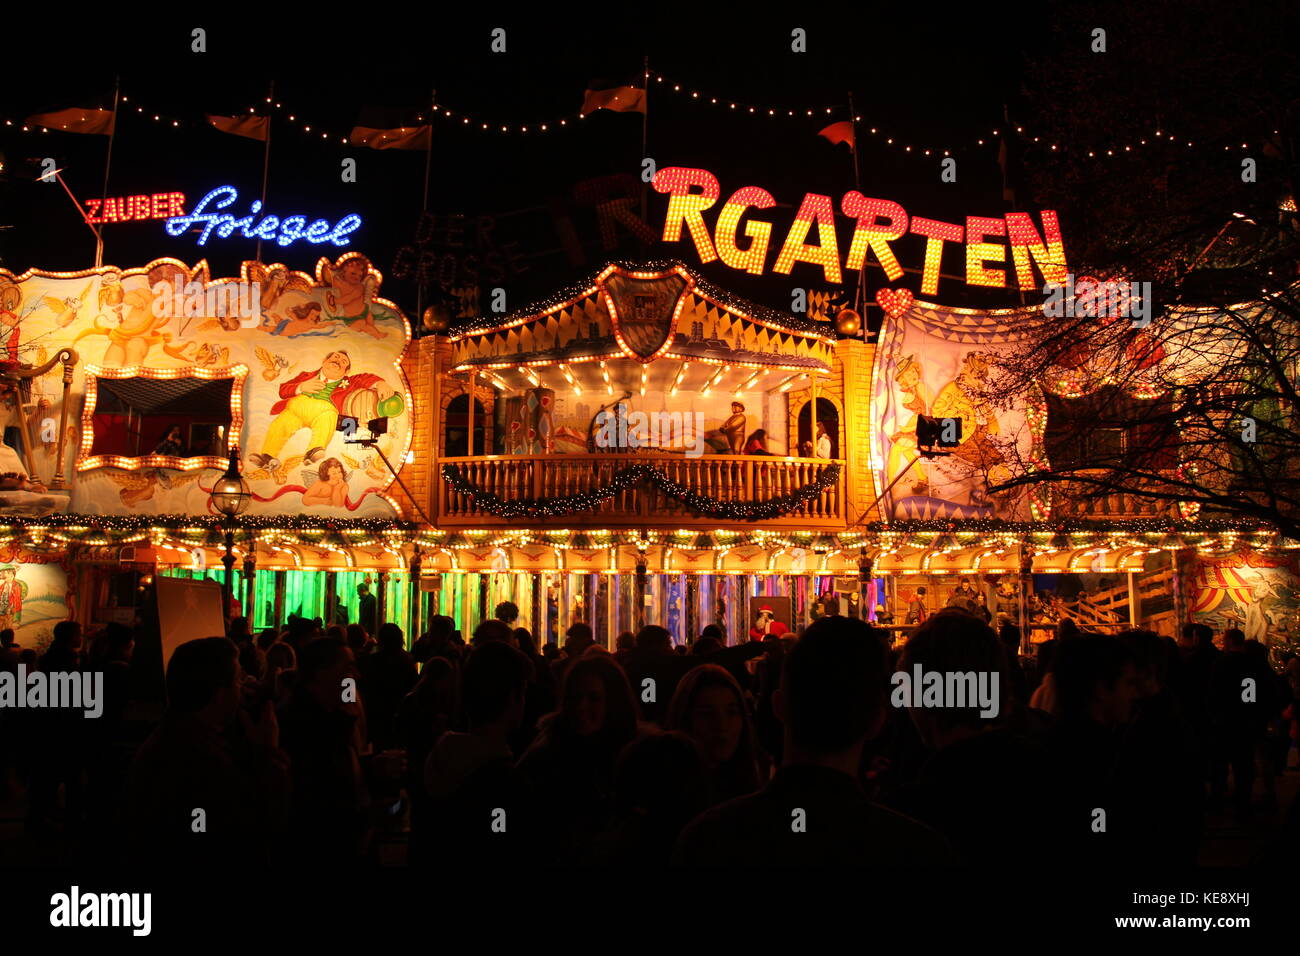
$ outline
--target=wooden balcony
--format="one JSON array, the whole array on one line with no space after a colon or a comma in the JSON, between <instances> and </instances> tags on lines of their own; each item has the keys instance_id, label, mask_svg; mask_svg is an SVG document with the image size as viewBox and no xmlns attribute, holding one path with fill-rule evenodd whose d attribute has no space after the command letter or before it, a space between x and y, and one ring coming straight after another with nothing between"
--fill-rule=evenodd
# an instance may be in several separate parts
<instances>
[{"instance_id":1,"label":"wooden balcony","mask_svg":"<svg viewBox=\"0 0 1300 956\"><path fill-rule=\"evenodd\" d=\"M1113 521L1118 521L1166 516L1176 512L1176 505L1173 501L1145 499L1125 492L1107 492L1099 494L1084 483L1056 482L1042 485L1043 489L1050 489L1053 503L1053 517ZM1105 471L1096 471L1097 476L1107 475Z\"/></svg>"},{"instance_id":2,"label":"wooden balcony","mask_svg":"<svg viewBox=\"0 0 1300 956\"><path fill-rule=\"evenodd\" d=\"M487 512L471 494L455 492L441 476L442 466L454 465L473 488L508 501L533 500L585 493L611 486L615 473L637 463L659 468L668 479L698 494L729 502L763 502L779 499L815 482L825 468L843 461L778 457L710 455L696 458L664 453L643 452L636 454L602 454L523 456L477 456L439 459L437 466L435 521L440 528L466 528L540 526L608 528L625 527L735 527L739 522L696 514L645 479L598 503L593 509L553 518L499 518ZM836 530L845 528L844 475L837 482L781 517L756 521L757 525L770 528Z\"/></svg>"}]
</instances>

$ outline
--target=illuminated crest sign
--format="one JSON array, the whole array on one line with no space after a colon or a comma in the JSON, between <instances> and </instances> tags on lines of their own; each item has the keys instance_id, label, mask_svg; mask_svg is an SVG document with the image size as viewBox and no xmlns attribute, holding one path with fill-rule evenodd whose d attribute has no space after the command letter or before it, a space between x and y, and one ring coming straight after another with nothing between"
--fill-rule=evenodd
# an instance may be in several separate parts
<instances>
[{"instance_id":1,"label":"illuminated crest sign","mask_svg":"<svg viewBox=\"0 0 1300 956\"><path fill-rule=\"evenodd\" d=\"M944 243L965 244L966 284L975 286L1007 287L1007 269L990 267L1006 261L1008 247L1020 290L1037 290L1035 266L1046 282L1064 283L1068 270L1056 212L1041 211L1041 233L1028 212L1010 212L1001 217L968 217L963 225L910 216L897 202L866 197L855 189L841 197L840 211L855 222L847 255L840 256L833 197L806 193L770 270L788 275L797 261L822 267L827 284L842 283L842 269L854 273L862 268L869 250L891 281L905 274L890 244L909 234L926 237L921 293L930 296L937 292ZM718 179L705 169L665 167L654 176L654 189L669 196L662 240L679 241L685 225L703 263L719 259L732 268L760 276L767 269L773 224L752 218L744 224L744 248L737 241L743 215L752 208L763 210L777 205L774 196L760 187L744 187L731 194L718 213L712 236L701 215L721 198ZM815 245L805 241L815 225L817 238Z\"/></svg>"},{"instance_id":2,"label":"illuminated crest sign","mask_svg":"<svg viewBox=\"0 0 1300 956\"><path fill-rule=\"evenodd\" d=\"M239 194L233 186L223 186L213 190L197 202L189 214L174 216L164 224L169 235L180 236L195 225L204 226L197 241L202 247L214 232L218 238L229 238L237 229L244 238L273 240L283 247L301 240L314 244L330 243L341 247L349 244L348 234L360 227L363 219L357 214L347 215L334 224L322 219L314 220L309 226L307 216L295 215L282 218L267 214L254 224L254 220L262 207L261 201L253 201L248 215L238 219L229 214L221 214L209 210L224 209L235 203Z\"/></svg>"},{"instance_id":3,"label":"illuminated crest sign","mask_svg":"<svg viewBox=\"0 0 1300 956\"><path fill-rule=\"evenodd\" d=\"M675 275L652 279L631 278L615 273L606 278L604 286L609 298L610 312L617 342L643 360L653 359L661 352L671 336L678 313L676 307L687 284L681 276Z\"/></svg>"}]
</instances>

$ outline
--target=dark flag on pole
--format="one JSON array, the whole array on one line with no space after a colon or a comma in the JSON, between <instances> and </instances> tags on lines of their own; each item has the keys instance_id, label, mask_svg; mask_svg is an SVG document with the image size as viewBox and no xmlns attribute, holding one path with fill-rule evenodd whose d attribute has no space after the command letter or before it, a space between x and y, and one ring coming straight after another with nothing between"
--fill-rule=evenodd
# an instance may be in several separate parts
<instances>
[{"instance_id":1,"label":"dark flag on pole","mask_svg":"<svg viewBox=\"0 0 1300 956\"><path fill-rule=\"evenodd\" d=\"M368 107L363 109L356 125L352 130L349 140L351 144L376 149L431 149L432 133L429 110L405 110Z\"/></svg>"},{"instance_id":2,"label":"dark flag on pole","mask_svg":"<svg viewBox=\"0 0 1300 956\"><path fill-rule=\"evenodd\" d=\"M645 89L627 84L617 84L593 80L585 91L581 114L586 115L600 109L604 109L617 112L646 112L646 93Z\"/></svg>"},{"instance_id":3,"label":"dark flag on pole","mask_svg":"<svg viewBox=\"0 0 1300 956\"><path fill-rule=\"evenodd\" d=\"M110 95L97 102L93 101L84 105L31 115L26 119L26 123L60 131L111 136L114 132L116 112L112 107L114 97Z\"/></svg>"},{"instance_id":4,"label":"dark flag on pole","mask_svg":"<svg viewBox=\"0 0 1300 956\"><path fill-rule=\"evenodd\" d=\"M855 149L855 139L852 121L847 120L834 123L819 131L818 135L828 140L833 144L847 143L851 149Z\"/></svg>"},{"instance_id":5,"label":"dark flag on pole","mask_svg":"<svg viewBox=\"0 0 1300 956\"><path fill-rule=\"evenodd\" d=\"M269 117L251 114L232 117L206 114L208 122L217 129L226 133L255 139L261 141L266 141L269 134Z\"/></svg>"}]
</instances>

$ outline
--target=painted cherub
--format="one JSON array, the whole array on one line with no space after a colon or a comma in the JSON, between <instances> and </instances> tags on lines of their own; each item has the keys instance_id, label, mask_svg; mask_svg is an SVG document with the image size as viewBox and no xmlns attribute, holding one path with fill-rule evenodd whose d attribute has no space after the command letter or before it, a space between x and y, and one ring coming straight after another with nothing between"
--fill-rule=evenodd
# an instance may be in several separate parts
<instances>
[{"instance_id":1,"label":"painted cherub","mask_svg":"<svg viewBox=\"0 0 1300 956\"><path fill-rule=\"evenodd\" d=\"M328 458L322 463L317 472L317 481L302 494L302 502L304 506L326 505L346 508L348 487L346 481L346 475L342 463L336 458Z\"/></svg>"},{"instance_id":2,"label":"painted cherub","mask_svg":"<svg viewBox=\"0 0 1300 956\"><path fill-rule=\"evenodd\" d=\"M329 287L326 298L330 311L348 326L378 339L386 337L388 332L377 327L371 305L371 301L377 289L377 282L370 272L370 262L364 257L359 255L349 259L337 268L325 267L322 274Z\"/></svg>"}]
</instances>

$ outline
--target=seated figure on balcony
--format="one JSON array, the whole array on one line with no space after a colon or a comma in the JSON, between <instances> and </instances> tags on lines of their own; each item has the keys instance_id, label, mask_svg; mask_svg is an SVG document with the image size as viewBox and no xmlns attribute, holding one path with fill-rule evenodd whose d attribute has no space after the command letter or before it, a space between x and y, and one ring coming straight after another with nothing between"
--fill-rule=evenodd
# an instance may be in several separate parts
<instances>
[{"instance_id":1,"label":"seated figure on balcony","mask_svg":"<svg viewBox=\"0 0 1300 956\"><path fill-rule=\"evenodd\" d=\"M765 429L756 429L750 436L748 440L745 444L743 453L747 455L756 455L771 456L772 453L768 450L767 443L767 437Z\"/></svg>"}]
</instances>

